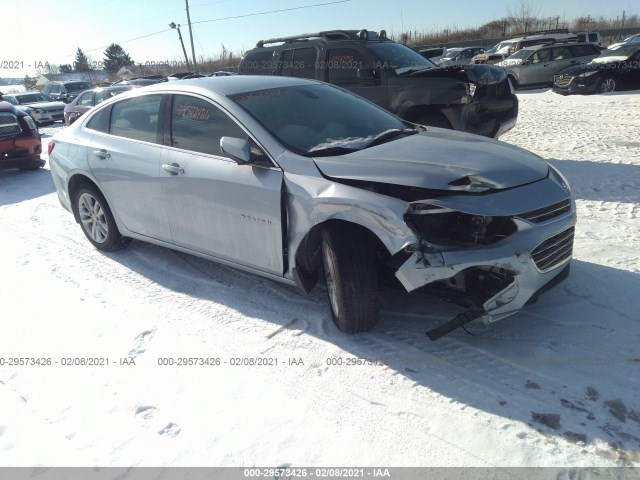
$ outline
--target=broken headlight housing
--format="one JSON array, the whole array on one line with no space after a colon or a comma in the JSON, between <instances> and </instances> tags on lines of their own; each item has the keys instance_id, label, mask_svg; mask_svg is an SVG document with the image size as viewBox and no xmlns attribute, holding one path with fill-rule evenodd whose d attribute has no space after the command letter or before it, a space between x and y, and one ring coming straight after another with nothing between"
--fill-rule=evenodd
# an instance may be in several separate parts
<instances>
[{"instance_id":1,"label":"broken headlight housing","mask_svg":"<svg viewBox=\"0 0 640 480\"><path fill-rule=\"evenodd\" d=\"M423 239L430 243L445 246L463 246L488 245L499 241L509 236L518 229L511 217L489 216L476 215L461 212L431 204L427 204L419 202L409 203L404 219L406 224Z\"/></svg>"}]
</instances>

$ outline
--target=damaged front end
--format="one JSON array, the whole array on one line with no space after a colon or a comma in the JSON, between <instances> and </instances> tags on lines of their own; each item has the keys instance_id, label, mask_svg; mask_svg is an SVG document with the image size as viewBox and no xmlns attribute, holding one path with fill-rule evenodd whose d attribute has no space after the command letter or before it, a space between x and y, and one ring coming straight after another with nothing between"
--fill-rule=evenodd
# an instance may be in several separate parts
<instances>
[{"instance_id":1,"label":"damaged front end","mask_svg":"<svg viewBox=\"0 0 640 480\"><path fill-rule=\"evenodd\" d=\"M477 318L481 318L487 323L497 321L517 312L526 304L536 299L539 293L567 277L572 252L575 218L575 209L570 197L550 205L519 213L496 215L487 215L489 200L487 196L478 196L476 210L472 207L465 211L447 207L447 200L409 202L405 214L405 222L416 234L419 239L418 243L409 247L410 257L396 270L396 276L408 292L424 287L466 308L464 312L442 325L429 331L428 336L434 340ZM514 195L504 191L502 195Z\"/></svg>"}]
</instances>

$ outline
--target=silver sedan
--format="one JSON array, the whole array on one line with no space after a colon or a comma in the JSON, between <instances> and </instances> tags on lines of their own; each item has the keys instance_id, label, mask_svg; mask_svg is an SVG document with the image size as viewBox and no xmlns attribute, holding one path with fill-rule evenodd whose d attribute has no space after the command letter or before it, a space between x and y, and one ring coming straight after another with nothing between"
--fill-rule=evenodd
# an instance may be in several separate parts
<instances>
[{"instance_id":1,"label":"silver sedan","mask_svg":"<svg viewBox=\"0 0 640 480\"><path fill-rule=\"evenodd\" d=\"M49 146L51 171L61 204L72 213L90 242L100 250L116 250L133 238L194 254L296 286L307 292L324 276L333 318L338 329L351 334L372 329L379 316L379 289L393 275L408 292L425 286L466 306L460 315L428 333L432 340L478 317L490 323L519 311L529 300L567 276L572 252L576 208L563 175L536 155L501 142L469 134L411 124L338 87L316 81L277 77L230 76L194 79L156 85L109 99L56 136Z\"/></svg>"}]
</instances>

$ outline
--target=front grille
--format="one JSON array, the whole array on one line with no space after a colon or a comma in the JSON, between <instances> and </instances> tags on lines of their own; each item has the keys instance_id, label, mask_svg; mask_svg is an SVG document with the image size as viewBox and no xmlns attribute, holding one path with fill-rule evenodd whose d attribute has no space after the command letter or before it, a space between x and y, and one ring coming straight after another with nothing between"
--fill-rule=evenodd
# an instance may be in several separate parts
<instances>
[{"instance_id":1,"label":"front grille","mask_svg":"<svg viewBox=\"0 0 640 480\"><path fill-rule=\"evenodd\" d=\"M520 217L533 223L541 223L552 218L559 216L570 211L571 207L571 203L569 199L568 199L558 202L549 206L538 209L518 215Z\"/></svg>"},{"instance_id":2,"label":"front grille","mask_svg":"<svg viewBox=\"0 0 640 480\"><path fill-rule=\"evenodd\" d=\"M560 265L572 257L573 242L575 229L576 228L572 227L564 231L549 238L536 247L531 254L536 267L542 272L550 270Z\"/></svg>"},{"instance_id":3,"label":"front grille","mask_svg":"<svg viewBox=\"0 0 640 480\"><path fill-rule=\"evenodd\" d=\"M564 74L566 75L555 75L554 78L554 84L559 87L562 88L566 87L570 84L573 77L570 75Z\"/></svg>"},{"instance_id":4,"label":"front grille","mask_svg":"<svg viewBox=\"0 0 640 480\"><path fill-rule=\"evenodd\" d=\"M18 135L22 132L20 125L16 116L11 113L5 112L0 112L0 138L5 137L9 137L13 136Z\"/></svg>"}]
</instances>

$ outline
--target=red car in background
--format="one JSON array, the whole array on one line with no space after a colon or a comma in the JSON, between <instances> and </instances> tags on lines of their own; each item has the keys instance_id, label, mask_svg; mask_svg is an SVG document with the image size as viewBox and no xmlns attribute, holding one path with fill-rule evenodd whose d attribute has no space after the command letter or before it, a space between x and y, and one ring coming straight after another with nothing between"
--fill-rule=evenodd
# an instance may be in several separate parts
<instances>
[{"instance_id":1,"label":"red car in background","mask_svg":"<svg viewBox=\"0 0 640 480\"><path fill-rule=\"evenodd\" d=\"M11 169L34 170L44 166L45 160L40 158L42 148L40 135L33 119L24 111L3 100L0 93L0 169Z\"/></svg>"}]
</instances>

